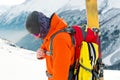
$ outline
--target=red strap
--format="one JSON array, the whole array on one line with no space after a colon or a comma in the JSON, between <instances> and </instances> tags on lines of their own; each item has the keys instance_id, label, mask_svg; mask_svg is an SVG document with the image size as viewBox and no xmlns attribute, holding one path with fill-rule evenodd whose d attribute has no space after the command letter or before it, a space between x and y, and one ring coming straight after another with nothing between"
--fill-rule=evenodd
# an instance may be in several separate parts
<instances>
[{"instance_id":1,"label":"red strap","mask_svg":"<svg viewBox=\"0 0 120 80\"><path fill-rule=\"evenodd\" d=\"M98 34L96 34L89 28L87 28L87 33L85 42L86 41L87 42L91 42L98 43L97 38L98 40Z\"/></svg>"},{"instance_id":2,"label":"red strap","mask_svg":"<svg viewBox=\"0 0 120 80\"><path fill-rule=\"evenodd\" d=\"M93 42L98 44L99 46L99 58L103 57L102 56L101 52L100 39L98 35L99 34L97 34L94 32L89 28L87 28L87 31L86 40L84 41L89 42Z\"/></svg>"},{"instance_id":3,"label":"red strap","mask_svg":"<svg viewBox=\"0 0 120 80\"><path fill-rule=\"evenodd\" d=\"M80 27L75 25L76 26L72 26L73 28L76 32L76 34L74 34L75 40L75 46L76 44L75 52L76 50L75 54L76 52L75 57L76 60L79 59L80 55L80 47L82 40L83 42L83 37L81 28Z\"/></svg>"}]
</instances>

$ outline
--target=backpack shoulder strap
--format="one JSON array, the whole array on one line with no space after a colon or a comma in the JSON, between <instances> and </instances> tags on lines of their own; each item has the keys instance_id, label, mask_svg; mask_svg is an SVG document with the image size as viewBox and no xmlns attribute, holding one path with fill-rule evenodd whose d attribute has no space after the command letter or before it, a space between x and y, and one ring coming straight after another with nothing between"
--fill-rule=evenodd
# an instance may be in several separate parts
<instances>
[{"instance_id":1,"label":"backpack shoulder strap","mask_svg":"<svg viewBox=\"0 0 120 80\"><path fill-rule=\"evenodd\" d=\"M50 56L51 54L52 56L53 46L52 45L54 37L58 34L62 32L66 32L70 34L70 35L74 34L75 32L76 31L72 28L69 27L58 31L51 36L50 41L50 52L45 53ZM75 41L73 35L72 37L71 35L72 39L73 44L75 44Z\"/></svg>"},{"instance_id":2,"label":"backpack shoulder strap","mask_svg":"<svg viewBox=\"0 0 120 80\"><path fill-rule=\"evenodd\" d=\"M53 49L52 45L54 37L59 33L62 32L64 32L64 28L63 30L60 30L53 34L50 39L50 52L46 52L47 55L51 56L52 54Z\"/></svg>"},{"instance_id":3,"label":"backpack shoulder strap","mask_svg":"<svg viewBox=\"0 0 120 80\"><path fill-rule=\"evenodd\" d=\"M83 31L84 32L81 27L77 26L72 26L76 33L74 35L76 44L74 45L76 45L75 52L76 50L75 55L75 60L79 59L80 55L80 50L81 46L80 46L82 42L84 39L83 35L84 37L83 33L84 35Z\"/></svg>"}]
</instances>

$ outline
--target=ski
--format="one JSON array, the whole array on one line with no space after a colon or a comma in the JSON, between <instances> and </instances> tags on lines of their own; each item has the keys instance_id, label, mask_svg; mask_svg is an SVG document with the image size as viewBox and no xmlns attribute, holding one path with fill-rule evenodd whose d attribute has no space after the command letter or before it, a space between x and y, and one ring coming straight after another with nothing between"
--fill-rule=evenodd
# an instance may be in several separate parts
<instances>
[{"instance_id":1,"label":"ski","mask_svg":"<svg viewBox=\"0 0 120 80\"><path fill-rule=\"evenodd\" d=\"M97 0L86 0L86 16L87 16L87 26L88 26L88 28L91 28L91 29L96 28L98 31L99 32L100 27L99 28L98 7L97 7ZM99 65L98 65L99 69L98 69L98 75L100 77L99 80L104 80L103 69L104 67L102 63L102 59L100 60ZM98 80L98 79L92 79L92 80ZM100 45L100 44L99 44ZM100 46L99 46L100 47Z\"/></svg>"},{"instance_id":2,"label":"ski","mask_svg":"<svg viewBox=\"0 0 120 80\"><path fill-rule=\"evenodd\" d=\"M90 28L98 28L99 30L99 24L98 13L97 4L97 0L86 0L86 8L87 22L87 26Z\"/></svg>"}]
</instances>

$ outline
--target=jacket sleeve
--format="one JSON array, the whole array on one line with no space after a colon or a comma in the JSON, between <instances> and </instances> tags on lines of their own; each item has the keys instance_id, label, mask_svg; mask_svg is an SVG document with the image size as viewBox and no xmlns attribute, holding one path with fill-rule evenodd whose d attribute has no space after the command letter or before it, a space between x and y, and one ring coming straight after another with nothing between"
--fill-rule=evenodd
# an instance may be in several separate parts
<instances>
[{"instance_id":1,"label":"jacket sleeve","mask_svg":"<svg viewBox=\"0 0 120 80\"><path fill-rule=\"evenodd\" d=\"M53 41L53 79L51 80L68 80L69 69L71 64L71 60L73 51L71 50L72 44L70 35L66 33L61 33L57 35L56 36Z\"/></svg>"}]
</instances>

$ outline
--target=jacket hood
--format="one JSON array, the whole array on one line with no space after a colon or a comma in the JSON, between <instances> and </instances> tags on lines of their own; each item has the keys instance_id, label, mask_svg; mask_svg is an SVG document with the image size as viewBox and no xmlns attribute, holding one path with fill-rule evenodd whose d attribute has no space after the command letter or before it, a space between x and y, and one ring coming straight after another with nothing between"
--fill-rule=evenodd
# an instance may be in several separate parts
<instances>
[{"instance_id":1,"label":"jacket hood","mask_svg":"<svg viewBox=\"0 0 120 80\"><path fill-rule=\"evenodd\" d=\"M55 13L51 16L50 24L50 28L48 33L46 37L45 38L46 41L48 39L49 40L52 35L58 31L63 29L67 27L67 23Z\"/></svg>"}]
</instances>

